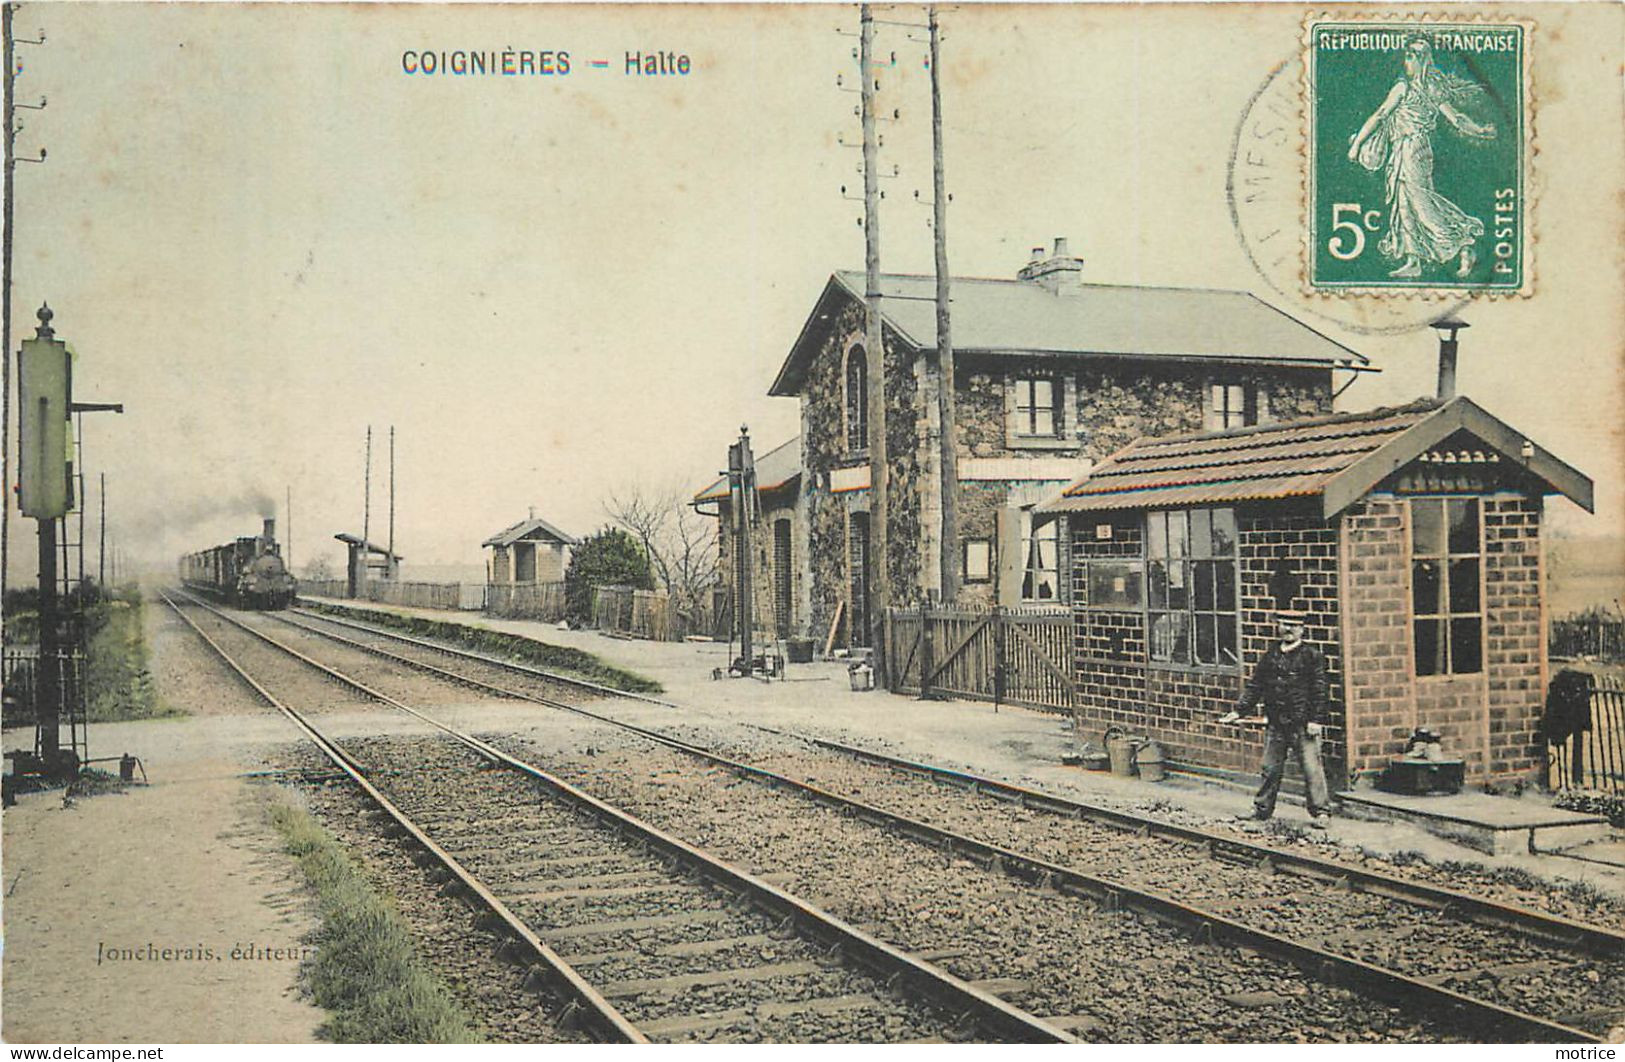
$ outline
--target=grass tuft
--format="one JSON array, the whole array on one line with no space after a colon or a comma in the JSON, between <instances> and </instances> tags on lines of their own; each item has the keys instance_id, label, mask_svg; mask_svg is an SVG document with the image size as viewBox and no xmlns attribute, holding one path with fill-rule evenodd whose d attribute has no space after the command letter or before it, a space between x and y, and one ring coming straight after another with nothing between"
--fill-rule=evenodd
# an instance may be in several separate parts
<instances>
[{"instance_id":1,"label":"grass tuft","mask_svg":"<svg viewBox=\"0 0 1625 1062\"><path fill-rule=\"evenodd\" d=\"M360 620L426 638L437 639L468 649L532 665L626 692L655 694L665 692L659 682L606 663L594 654L582 650L548 644L528 637L484 628L383 611L342 607L306 600L301 605L315 612Z\"/></svg>"},{"instance_id":2,"label":"grass tuft","mask_svg":"<svg viewBox=\"0 0 1625 1062\"><path fill-rule=\"evenodd\" d=\"M322 922L315 935L316 955L303 972L314 1002L334 1013L321 1032L331 1041L347 1043L459 1043L479 1041L471 1020L443 983L416 958L409 934L393 906L373 889L361 870L311 815L285 804L272 803L268 815L315 892Z\"/></svg>"}]
</instances>

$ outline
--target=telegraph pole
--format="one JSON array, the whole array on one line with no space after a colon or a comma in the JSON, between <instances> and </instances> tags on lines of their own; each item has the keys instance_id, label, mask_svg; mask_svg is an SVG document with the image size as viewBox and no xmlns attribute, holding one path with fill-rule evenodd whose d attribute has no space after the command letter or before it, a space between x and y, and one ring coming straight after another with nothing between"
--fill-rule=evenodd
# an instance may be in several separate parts
<instances>
[{"instance_id":1,"label":"telegraph pole","mask_svg":"<svg viewBox=\"0 0 1625 1062\"><path fill-rule=\"evenodd\" d=\"M286 494L284 522L285 526L283 531L284 537L283 549L285 566L291 575L293 568L291 502L291 484L285 487Z\"/></svg>"},{"instance_id":2,"label":"telegraph pole","mask_svg":"<svg viewBox=\"0 0 1625 1062\"><path fill-rule=\"evenodd\" d=\"M99 477L99 517L98 588L106 593L106 479L105 472L100 472Z\"/></svg>"},{"instance_id":3,"label":"telegraph pole","mask_svg":"<svg viewBox=\"0 0 1625 1062\"><path fill-rule=\"evenodd\" d=\"M372 441L372 429L368 424L366 436L365 467L364 472L364 510L362 543L360 551L360 569L357 575L356 582L358 589L364 589L368 579L368 565L370 546L370 472ZM365 596L364 591L360 596Z\"/></svg>"},{"instance_id":4,"label":"telegraph pole","mask_svg":"<svg viewBox=\"0 0 1625 1062\"><path fill-rule=\"evenodd\" d=\"M951 605L957 596L962 575L957 510L958 495L955 366L950 327L950 278L946 244L947 196L945 182L940 75L939 30L936 5L928 7L933 146L934 236L936 282L936 313L941 492L940 582L943 604Z\"/></svg>"},{"instance_id":5,"label":"telegraph pole","mask_svg":"<svg viewBox=\"0 0 1625 1062\"><path fill-rule=\"evenodd\" d=\"M880 307L878 150L875 109L876 84L872 60L874 21L869 4L860 7L860 58L865 216L865 321L870 463L870 523L868 573L870 644L873 650L877 684L885 682L884 630L886 610L889 604L887 414L885 384L885 357Z\"/></svg>"},{"instance_id":6,"label":"telegraph pole","mask_svg":"<svg viewBox=\"0 0 1625 1062\"><path fill-rule=\"evenodd\" d=\"M388 556L386 564L386 575L395 576L395 544L394 539L395 517L395 427L391 425L389 433L389 501L388 534Z\"/></svg>"}]
</instances>

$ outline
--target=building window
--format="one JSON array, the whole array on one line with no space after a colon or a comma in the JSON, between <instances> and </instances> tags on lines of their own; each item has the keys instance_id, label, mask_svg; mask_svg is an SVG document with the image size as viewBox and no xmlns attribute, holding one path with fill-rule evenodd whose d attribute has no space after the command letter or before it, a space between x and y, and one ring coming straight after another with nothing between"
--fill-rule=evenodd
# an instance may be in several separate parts
<instances>
[{"instance_id":1,"label":"building window","mask_svg":"<svg viewBox=\"0 0 1625 1062\"><path fill-rule=\"evenodd\" d=\"M1151 661L1233 667L1239 665L1238 584L1235 511L1226 508L1152 512L1147 514L1147 637Z\"/></svg>"},{"instance_id":2,"label":"building window","mask_svg":"<svg viewBox=\"0 0 1625 1062\"><path fill-rule=\"evenodd\" d=\"M855 345L847 351L845 374L845 437L848 451L858 451L866 449L868 444L868 404L866 354L863 346Z\"/></svg>"},{"instance_id":3,"label":"building window","mask_svg":"<svg viewBox=\"0 0 1625 1062\"><path fill-rule=\"evenodd\" d=\"M1021 598L1024 602L1045 603L1056 603L1059 599L1058 521L1053 519L1034 528L1032 512L1024 511L1022 515L1023 539L1022 543L1023 575Z\"/></svg>"},{"instance_id":4,"label":"building window","mask_svg":"<svg viewBox=\"0 0 1625 1062\"><path fill-rule=\"evenodd\" d=\"M1060 435L1063 424L1060 401L1063 389L1053 376L1015 377L1015 400L1014 409L1016 434L1023 436L1054 437Z\"/></svg>"},{"instance_id":5,"label":"building window","mask_svg":"<svg viewBox=\"0 0 1625 1062\"><path fill-rule=\"evenodd\" d=\"M1205 430L1222 430L1269 423L1271 418L1267 393L1257 386L1217 380L1208 386L1203 421Z\"/></svg>"},{"instance_id":6,"label":"building window","mask_svg":"<svg viewBox=\"0 0 1625 1062\"><path fill-rule=\"evenodd\" d=\"M986 583L992 580L992 543L987 539L967 539L963 541L963 580L967 583Z\"/></svg>"},{"instance_id":7,"label":"building window","mask_svg":"<svg viewBox=\"0 0 1625 1062\"><path fill-rule=\"evenodd\" d=\"M1411 499L1413 631L1417 675L1472 674L1482 671L1482 641L1483 621L1480 584L1481 556L1479 503L1477 498L1421 498Z\"/></svg>"}]
</instances>

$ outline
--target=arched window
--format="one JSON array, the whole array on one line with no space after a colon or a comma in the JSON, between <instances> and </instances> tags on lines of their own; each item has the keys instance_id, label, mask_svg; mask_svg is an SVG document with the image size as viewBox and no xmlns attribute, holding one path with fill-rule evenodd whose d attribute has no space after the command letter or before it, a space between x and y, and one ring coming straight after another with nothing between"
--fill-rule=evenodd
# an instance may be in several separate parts
<instances>
[{"instance_id":1,"label":"arched window","mask_svg":"<svg viewBox=\"0 0 1625 1062\"><path fill-rule=\"evenodd\" d=\"M855 345L847 351L845 374L845 408L846 444L849 451L864 450L868 445L868 415L866 353L863 346Z\"/></svg>"}]
</instances>

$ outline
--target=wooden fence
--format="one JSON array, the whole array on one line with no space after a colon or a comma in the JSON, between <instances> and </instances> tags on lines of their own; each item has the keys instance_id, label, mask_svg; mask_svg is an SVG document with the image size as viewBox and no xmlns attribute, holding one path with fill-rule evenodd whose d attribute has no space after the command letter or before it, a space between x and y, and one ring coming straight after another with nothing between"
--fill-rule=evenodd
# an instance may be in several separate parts
<instances>
[{"instance_id":1,"label":"wooden fence","mask_svg":"<svg viewBox=\"0 0 1625 1062\"><path fill-rule=\"evenodd\" d=\"M485 609L493 615L509 618L520 618L555 623L566 616L565 584L561 581L548 582L530 582L506 584L490 584L485 589Z\"/></svg>"},{"instance_id":2,"label":"wooden fence","mask_svg":"<svg viewBox=\"0 0 1625 1062\"><path fill-rule=\"evenodd\" d=\"M996 608L986 611L959 609L888 609L886 645L888 686L894 693L938 692L953 696L1067 712L1073 709L1076 695L1072 669L1073 620L1069 610L1047 607L1013 609Z\"/></svg>"},{"instance_id":3,"label":"wooden fence","mask_svg":"<svg viewBox=\"0 0 1625 1062\"><path fill-rule=\"evenodd\" d=\"M1548 656L1561 658L1592 657L1607 660L1625 660L1625 618L1610 615L1598 611L1554 620L1550 623Z\"/></svg>"},{"instance_id":4,"label":"wooden fence","mask_svg":"<svg viewBox=\"0 0 1625 1062\"><path fill-rule=\"evenodd\" d=\"M477 611L485 606L485 588L478 584L446 583L385 580L370 580L358 596L359 600L402 607ZM299 580L299 593L309 596L321 596L345 599L349 596L346 580L306 580Z\"/></svg>"},{"instance_id":5,"label":"wooden fence","mask_svg":"<svg viewBox=\"0 0 1625 1062\"><path fill-rule=\"evenodd\" d=\"M1557 789L1586 789L1625 794L1625 685L1617 677L1601 676L1589 694L1590 726L1575 733L1562 744L1551 746L1549 752L1551 785Z\"/></svg>"}]
</instances>

